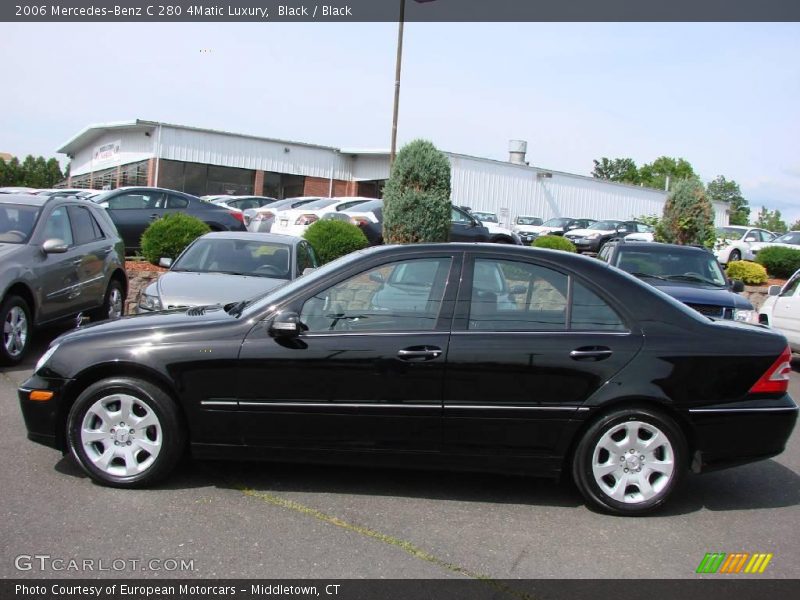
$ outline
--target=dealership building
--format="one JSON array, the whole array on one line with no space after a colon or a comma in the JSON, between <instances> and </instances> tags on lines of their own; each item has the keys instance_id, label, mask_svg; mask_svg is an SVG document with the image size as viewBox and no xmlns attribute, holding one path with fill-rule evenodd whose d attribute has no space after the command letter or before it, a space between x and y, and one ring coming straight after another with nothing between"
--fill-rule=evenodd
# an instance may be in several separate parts
<instances>
[{"instance_id":1,"label":"dealership building","mask_svg":"<svg viewBox=\"0 0 800 600\"><path fill-rule=\"evenodd\" d=\"M390 170L389 152L331 147L138 119L131 121L89 125L57 150L70 158L70 175L65 185L78 188L111 189L122 186L155 186L184 191L198 196L223 194L271 196L277 198L300 196L354 196L379 197ZM526 163L526 142L512 141L509 145L509 160L502 161L445 152L451 164L451 199L454 204L497 213L502 223L508 224L518 215L628 220L637 216L662 214L666 192L557 171ZM717 226L729 224L728 205L714 202L715 222Z\"/></svg>"}]
</instances>

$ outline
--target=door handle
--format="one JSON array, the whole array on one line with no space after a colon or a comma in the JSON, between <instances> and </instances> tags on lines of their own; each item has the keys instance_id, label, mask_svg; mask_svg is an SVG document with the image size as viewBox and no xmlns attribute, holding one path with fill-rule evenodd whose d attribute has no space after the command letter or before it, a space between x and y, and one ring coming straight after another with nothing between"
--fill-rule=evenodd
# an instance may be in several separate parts
<instances>
[{"instance_id":1,"label":"door handle","mask_svg":"<svg viewBox=\"0 0 800 600\"><path fill-rule=\"evenodd\" d=\"M425 346L423 347L413 347L399 350L397 354L398 358L405 360L415 360L419 359L424 360L431 360L437 358L442 355L442 350L437 347L431 347Z\"/></svg>"},{"instance_id":2,"label":"door handle","mask_svg":"<svg viewBox=\"0 0 800 600\"><path fill-rule=\"evenodd\" d=\"M72 264L75 266L80 266L82 263L83 262L81 258L77 258L72 261Z\"/></svg>"},{"instance_id":3,"label":"door handle","mask_svg":"<svg viewBox=\"0 0 800 600\"><path fill-rule=\"evenodd\" d=\"M604 347L581 347L570 352L570 358L577 361L598 361L606 359L612 356L613 352L610 348Z\"/></svg>"},{"instance_id":4,"label":"door handle","mask_svg":"<svg viewBox=\"0 0 800 600\"><path fill-rule=\"evenodd\" d=\"M159 218L159 214L151 214L149 218L151 221L155 220Z\"/></svg>"}]
</instances>

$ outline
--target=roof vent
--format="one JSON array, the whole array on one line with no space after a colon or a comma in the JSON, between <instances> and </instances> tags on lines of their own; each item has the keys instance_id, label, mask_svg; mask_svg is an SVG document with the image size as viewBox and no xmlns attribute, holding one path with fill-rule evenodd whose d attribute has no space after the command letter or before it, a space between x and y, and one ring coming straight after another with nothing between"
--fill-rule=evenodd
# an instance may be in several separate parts
<instances>
[{"instance_id":1,"label":"roof vent","mask_svg":"<svg viewBox=\"0 0 800 600\"><path fill-rule=\"evenodd\" d=\"M509 162L514 164L525 165L529 164L525 161L527 149L527 142L523 140L509 140Z\"/></svg>"}]
</instances>

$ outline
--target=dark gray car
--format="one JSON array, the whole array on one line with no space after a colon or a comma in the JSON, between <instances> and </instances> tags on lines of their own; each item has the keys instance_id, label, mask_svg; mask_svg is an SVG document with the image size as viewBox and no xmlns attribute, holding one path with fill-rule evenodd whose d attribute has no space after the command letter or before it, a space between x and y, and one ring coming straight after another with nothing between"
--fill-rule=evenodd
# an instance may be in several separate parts
<instances>
[{"instance_id":1,"label":"dark gray car","mask_svg":"<svg viewBox=\"0 0 800 600\"><path fill-rule=\"evenodd\" d=\"M278 234L256 233L215 232L204 235L192 242L171 265L170 270L145 289L139 298L138 313L202 305L223 305L248 299L262 294L302 275L305 269L318 267L318 262L314 250L307 241L298 237Z\"/></svg>"},{"instance_id":2,"label":"dark gray car","mask_svg":"<svg viewBox=\"0 0 800 600\"><path fill-rule=\"evenodd\" d=\"M89 202L72 197L21 195L0 195L0 322L3 326L0 341L0 363L11 364L21 361L28 347L34 327L86 313L94 320L119 317L122 313L128 284L124 266L124 249L121 239L105 210Z\"/></svg>"},{"instance_id":3,"label":"dark gray car","mask_svg":"<svg viewBox=\"0 0 800 600\"><path fill-rule=\"evenodd\" d=\"M92 197L92 201L106 208L124 241L126 251L134 252L140 248L141 236L152 222L168 214L175 213L183 213L196 217L204 222L214 231L244 231L245 227L242 213L204 201L197 197L177 191L151 187L123 187Z\"/></svg>"}]
</instances>

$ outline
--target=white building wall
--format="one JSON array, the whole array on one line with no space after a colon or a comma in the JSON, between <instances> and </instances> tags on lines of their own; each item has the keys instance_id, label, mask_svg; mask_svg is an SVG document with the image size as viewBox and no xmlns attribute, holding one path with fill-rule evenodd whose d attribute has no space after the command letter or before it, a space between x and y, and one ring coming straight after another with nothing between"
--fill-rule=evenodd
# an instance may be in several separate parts
<instances>
[{"instance_id":1,"label":"white building wall","mask_svg":"<svg viewBox=\"0 0 800 600\"><path fill-rule=\"evenodd\" d=\"M219 165L247 169L254 169L299 175L346 180L351 178L351 157L340 154L333 149L307 146L300 144L279 142L213 132L208 132L162 126L160 141L160 156L165 159Z\"/></svg>"},{"instance_id":2,"label":"white building wall","mask_svg":"<svg viewBox=\"0 0 800 600\"><path fill-rule=\"evenodd\" d=\"M121 129L117 131L103 133L75 154L70 163L70 174L74 176L99 171L119 165L142 161L154 157L154 135L146 136L145 131L141 129L127 130ZM120 151L113 160L98 161L94 159L95 151L98 147L120 141Z\"/></svg>"},{"instance_id":3,"label":"white building wall","mask_svg":"<svg viewBox=\"0 0 800 600\"><path fill-rule=\"evenodd\" d=\"M380 154L375 155L361 154L352 159L352 175L354 180L359 181L368 181L388 179L390 170L389 167L389 159L388 155Z\"/></svg>"}]
</instances>

